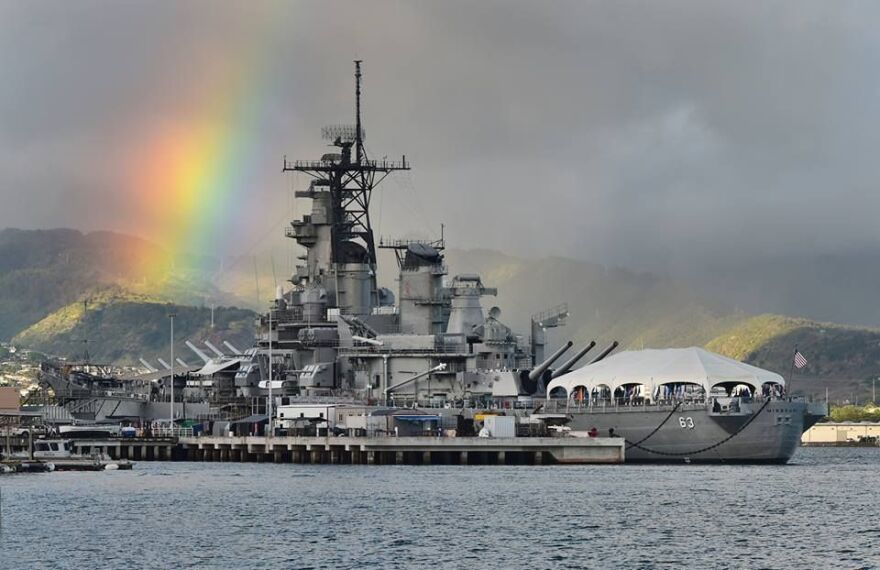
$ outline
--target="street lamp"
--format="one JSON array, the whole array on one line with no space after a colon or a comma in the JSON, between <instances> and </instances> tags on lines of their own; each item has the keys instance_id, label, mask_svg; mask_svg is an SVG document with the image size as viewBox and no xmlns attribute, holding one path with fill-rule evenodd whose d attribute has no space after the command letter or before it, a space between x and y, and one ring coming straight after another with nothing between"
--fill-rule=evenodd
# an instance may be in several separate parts
<instances>
[{"instance_id":1,"label":"street lamp","mask_svg":"<svg viewBox=\"0 0 880 570\"><path fill-rule=\"evenodd\" d=\"M174 421L174 368L175 364L174 351L174 319L176 315L173 308L169 308L168 316L170 320L170 362L171 366L170 373L170 404L169 408L170 412L170 422L169 426L173 431Z\"/></svg>"},{"instance_id":2,"label":"street lamp","mask_svg":"<svg viewBox=\"0 0 880 570\"><path fill-rule=\"evenodd\" d=\"M273 393L273 353L272 349L273 345L272 320L272 309L270 306L268 317L268 324L269 346L268 352L269 368L268 373L269 387L268 396L269 400L267 408L268 414L268 420L267 425L269 429L269 434L274 435L273 408L274 408Z\"/></svg>"}]
</instances>

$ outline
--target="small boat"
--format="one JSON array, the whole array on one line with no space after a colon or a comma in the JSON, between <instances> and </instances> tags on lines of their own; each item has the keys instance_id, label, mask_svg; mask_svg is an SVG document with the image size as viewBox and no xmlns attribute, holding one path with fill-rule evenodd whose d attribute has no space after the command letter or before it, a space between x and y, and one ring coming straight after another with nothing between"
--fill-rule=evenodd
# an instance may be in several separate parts
<instances>
[{"instance_id":1,"label":"small boat","mask_svg":"<svg viewBox=\"0 0 880 570\"><path fill-rule=\"evenodd\" d=\"M132 469L133 464L126 460L112 460L101 454L83 455L74 453L74 449L72 441L68 439L42 439L34 441L33 455L32 460L46 465L49 471L76 471L125 470ZM16 454L12 454L11 458L18 459L31 459L27 451Z\"/></svg>"},{"instance_id":2,"label":"small boat","mask_svg":"<svg viewBox=\"0 0 880 570\"><path fill-rule=\"evenodd\" d=\"M58 427L58 434L68 438L81 439L100 439L116 437L120 437L120 428L118 425L98 424L72 424L68 425L62 425Z\"/></svg>"},{"instance_id":3,"label":"small boat","mask_svg":"<svg viewBox=\"0 0 880 570\"><path fill-rule=\"evenodd\" d=\"M54 465L38 461L4 460L0 465L0 475L23 473L44 473L54 470Z\"/></svg>"}]
</instances>

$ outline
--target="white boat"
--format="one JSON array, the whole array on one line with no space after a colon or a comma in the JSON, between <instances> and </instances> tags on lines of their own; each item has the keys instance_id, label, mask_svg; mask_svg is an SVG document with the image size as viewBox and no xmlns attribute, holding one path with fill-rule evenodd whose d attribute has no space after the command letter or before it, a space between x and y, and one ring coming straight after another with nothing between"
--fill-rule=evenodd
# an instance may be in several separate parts
<instances>
[{"instance_id":1,"label":"white boat","mask_svg":"<svg viewBox=\"0 0 880 570\"><path fill-rule=\"evenodd\" d=\"M87 470L91 471L106 470L131 469L133 464L126 460L112 460L101 454L83 455L75 453L73 442L69 439L42 439L33 441L33 457L26 451L10 455L10 459L27 461L31 459L35 462L46 464L49 471L76 470Z\"/></svg>"},{"instance_id":2,"label":"white boat","mask_svg":"<svg viewBox=\"0 0 880 570\"><path fill-rule=\"evenodd\" d=\"M119 437L121 429L119 425L91 424L73 424L69 425L61 425L58 429L58 434L69 438L82 439L95 439L115 437Z\"/></svg>"}]
</instances>

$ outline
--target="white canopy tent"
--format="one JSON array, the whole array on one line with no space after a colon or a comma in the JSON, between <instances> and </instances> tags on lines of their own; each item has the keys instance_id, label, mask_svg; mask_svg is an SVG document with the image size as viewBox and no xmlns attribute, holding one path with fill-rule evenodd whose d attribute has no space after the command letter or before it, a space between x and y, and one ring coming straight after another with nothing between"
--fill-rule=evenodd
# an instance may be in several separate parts
<instances>
[{"instance_id":1,"label":"white canopy tent","mask_svg":"<svg viewBox=\"0 0 880 570\"><path fill-rule=\"evenodd\" d=\"M241 358L223 358L221 359L212 359L200 369L194 373L194 375L203 376L210 376L218 372L240 364L243 359Z\"/></svg>"},{"instance_id":2,"label":"white canopy tent","mask_svg":"<svg viewBox=\"0 0 880 570\"><path fill-rule=\"evenodd\" d=\"M621 352L597 363L585 366L551 381L547 388L548 399L555 388L563 388L568 398L576 388L584 388L589 393L606 387L612 394L618 388L635 385L643 388L642 394L653 394L657 388L672 384L695 384L702 387L708 395L714 386L747 384L754 393L766 384L777 384L784 387L784 380L781 375L696 347L669 349L653 349Z\"/></svg>"}]
</instances>

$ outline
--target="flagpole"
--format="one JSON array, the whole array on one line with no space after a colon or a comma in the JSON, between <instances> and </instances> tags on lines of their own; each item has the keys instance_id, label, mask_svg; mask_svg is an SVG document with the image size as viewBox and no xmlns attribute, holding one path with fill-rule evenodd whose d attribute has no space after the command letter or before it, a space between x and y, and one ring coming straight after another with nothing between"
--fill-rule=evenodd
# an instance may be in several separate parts
<instances>
[{"instance_id":1,"label":"flagpole","mask_svg":"<svg viewBox=\"0 0 880 570\"><path fill-rule=\"evenodd\" d=\"M797 344L794 349L794 353L792 355L792 360L791 364L787 389L789 396L793 395L792 384L793 371L795 366L795 358L798 352Z\"/></svg>"}]
</instances>

